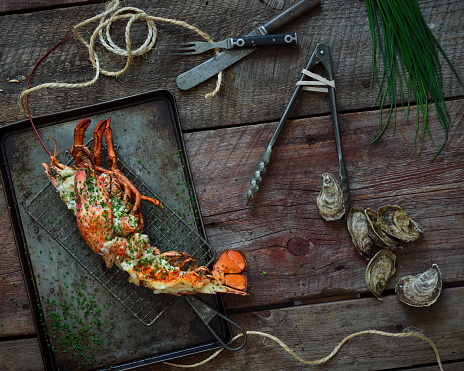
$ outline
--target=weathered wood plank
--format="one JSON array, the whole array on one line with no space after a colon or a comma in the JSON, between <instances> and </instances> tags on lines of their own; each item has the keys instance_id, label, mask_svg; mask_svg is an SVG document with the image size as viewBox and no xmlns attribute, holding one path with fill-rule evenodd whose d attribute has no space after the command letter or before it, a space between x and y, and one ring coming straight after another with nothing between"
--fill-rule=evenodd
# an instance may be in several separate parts
<instances>
[{"instance_id":1,"label":"weathered wood plank","mask_svg":"<svg viewBox=\"0 0 464 371\"><path fill-rule=\"evenodd\" d=\"M146 58L137 58L127 73L119 79L103 77L93 86L85 89L49 89L30 95L30 102L33 114L40 115L114 99L160 88L170 89L177 99L183 128L189 129L226 126L279 120L303 68L317 43L324 42L330 45L337 84L338 109L352 111L371 108L377 90L369 91L372 55L370 35L364 3L339 0L326 0L318 9L289 25L280 31L296 31L299 36L299 47L258 50L226 71L223 86L219 94L210 100L203 97L215 87L214 79L189 91L180 91L175 84L176 76L209 58L210 54L188 57L159 57L156 50L147 53ZM102 11L103 4L75 7L2 17L0 28L2 32L2 42L0 46L0 70L3 77L0 86L3 103L0 124L10 123L24 118L18 107L18 96L27 83L8 83L8 79L20 75L27 76L35 62L52 46L64 37L70 35L75 24ZM244 34L280 13L258 0L232 0L227 2L183 1L160 1L149 3L139 0L135 0L129 5L142 8L151 15L183 20L200 28L216 40ZM459 73L464 76L464 64L462 56L464 40L461 24L464 13L464 2L455 0L428 0L419 2L424 16ZM94 72L90 65L86 49L76 41L68 41L48 57L38 69L32 85L48 82L82 82L92 79ZM330 111L326 97L312 94L299 98L291 117L326 114ZM197 38L191 32L173 25L157 23L159 30L159 44L187 41ZM462 95L463 90L452 76L449 68L444 65L445 96L450 97ZM124 64L119 57L112 57L98 48L104 69L116 70L122 68ZM137 47L145 36L146 28L142 23L137 23L131 33ZM121 43L124 23L115 24L114 40ZM96 25L85 27L87 38ZM286 7L291 6L297 0L287 0Z\"/></svg>"},{"instance_id":2,"label":"weathered wood plank","mask_svg":"<svg viewBox=\"0 0 464 371\"><path fill-rule=\"evenodd\" d=\"M28 297L13 234L11 229L8 214L8 209L4 195L4 187L0 180L0 304L0 338L8 336L29 335L35 333Z\"/></svg>"},{"instance_id":3,"label":"weathered wood plank","mask_svg":"<svg viewBox=\"0 0 464 371\"><path fill-rule=\"evenodd\" d=\"M452 363L448 363L444 365L444 369L447 371L458 371L463 369L464 367L464 362L454 362ZM435 371L437 370L437 366L427 366L429 367L424 367L418 369L421 371ZM415 367L412 369L416 369Z\"/></svg>"},{"instance_id":4,"label":"weathered wood plank","mask_svg":"<svg viewBox=\"0 0 464 371\"><path fill-rule=\"evenodd\" d=\"M433 341L437 347L442 361L462 361L453 365L445 365L444 370L457 370L462 368L464 339L462 328L455 326L454 318L462 316L461 308L464 303L464 288L445 289L438 301L429 308L414 308L406 306L399 302L395 296L386 297L383 302L376 299L359 299L242 314L229 316L246 329L268 333L280 339L305 360L310 361L327 356L344 337L356 332L372 329L394 333L400 332L409 327L421 331ZM314 367L319 370L382 370L415 367L422 371L421 365L426 366L423 370L438 370L438 366L430 366L436 362L434 352L428 344L420 340L403 339L369 335L362 335L349 341L332 360L323 365ZM223 352L217 357L200 368L206 370L224 369L243 370L294 370L307 369L308 366L298 362L273 341L256 335L250 335L247 344L243 350L236 352ZM208 353L172 361L177 364L192 364L207 359ZM167 368L163 363L144 370L161 370Z\"/></svg>"},{"instance_id":5,"label":"weathered wood plank","mask_svg":"<svg viewBox=\"0 0 464 371\"><path fill-rule=\"evenodd\" d=\"M29 339L25 339L0 342L0 366L2 370L9 371L40 371L44 369L38 341L35 337Z\"/></svg>"},{"instance_id":6,"label":"weathered wood plank","mask_svg":"<svg viewBox=\"0 0 464 371\"><path fill-rule=\"evenodd\" d=\"M276 124L266 124L185 134L186 144L202 212L211 244L217 249L234 248L244 252L248 262L249 298L226 298L229 307L244 307L296 300L306 297L344 295L368 291L363 277L367 261L356 253L343 220L327 223L320 217L315 202L321 187L321 173L328 172L338 175L338 163L330 117L288 121L277 143L260 189L252 203L252 208L245 207L249 178L268 142ZM464 208L462 162L463 154L463 118L464 100L449 103L450 113L455 118L448 143L440 156L432 162L432 157L441 144L441 132L436 126L432 129L435 145L427 138L423 154L415 159L413 142L414 124L405 122L405 113L399 114L396 135L387 134L376 143L368 145L378 130L377 121L378 111L340 115L341 134L351 186L351 205L376 208L389 203L401 205L424 229L424 236L412 243L405 244L403 250L398 251L398 270L387 288L392 289L400 276L424 271L433 263L437 263L442 270L445 282L463 281L464 256L462 248L463 212ZM308 251L300 256L291 254L286 246L292 238L302 238L308 242Z\"/></svg>"},{"instance_id":7,"label":"weathered wood plank","mask_svg":"<svg viewBox=\"0 0 464 371\"><path fill-rule=\"evenodd\" d=\"M420 330L433 341L438 348L441 359L446 363L444 369L448 371L461 370L464 363L462 350L464 339L461 327L452 319L462 315L460 308L464 303L464 288L445 289L437 302L429 308L414 308L403 305L393 296L387 296L382 303L376 299L360 299L321 304L306 305L282 309L231 315L230 317L246 329L268 333L279 338L305 360L314 360L327 355L346 336L354 332L370 329L375 329L395 333L410 327ZM410 369L425 371L437 370L433 350L423 341L412 339L398 339L369 335L363 335L349 341L333 359L326 364L317 368L322 370L387 369ZM270 339L264 339L256 335L250 335L247 345L243 350L236 352L225 351L213 360L199 368L203 370L269 370L308 369L294 359ZM8 364L19 345L22 356L17 363L18 367L10 370L40 370L42 365L37 341L32 339L3 342L0 347L0 366ZM192 364L205 360L210 353L202 353L195 356L181 358L171 362L182 364ZM166 364L159 364L136 369L153 371L171 369Z\"/></svg>"},{"instance_id":8,"label":"weathered wood plank","mask_svg":"<svg viewBox=\"0 0 464 371\"><path fill-rule=\"evenodd\" d=\"M453 362L451 363L447 363L444 365L444 369L447 371L459 371L463 369L464 367L464 362ZM418 369L421 371L435 371L438 369L437 366L429 366L427 367L422 367ZM418 368L414 367L412 369L416 370Z\"/></svg>"},{"instance_id":9,"label":"weathered wood plank","mask_svg":"<svg viewBox=\"0 0 464 371\"><path fill-rule=\"evenodd\" d=\"M35 11L44 9L48 9L58 7L78 5L86 4L91 3L95 3L97 0L6 0L8 1L2 0L0 3L0 15L7 13L13 13L31 11Z\"/></svg>"},{"instance_id":10,"label":"weathered wood plank","mask_svg":"<svg viewBox=\"0 0 464 371\"><path fill-rule=\"evenodd\" d=\"M261 189L254 202L254 210L244 208L248 178L270 135L273 124L265 124L252 127L215 130L185 135L188 153L206 227L212 245L218 249L235 248L244 252L247 258L250 296L246 298L226 298L229 307L244 307L311 298L367 292L363 274L366 264L365 259L357 255L342 221L328 223L321 220L314 205L320 186L320 174L326 171L337 173L337 164L329 117L289 122L278 142ZM369 140L376 134L375 119L377 112L341 115L342 135L351 182L353 204L376 208L387 203L399 203L424 227L425 235L419 240L406 246L403 251L398 252L398 272L387 288L393 288L399 276L424 271L433 261L441 267L445 282L462 281L463 258L461 244L462 228L462 124L453 126L449 143L439 158L430 162L435 149L430 145L418 159L413 158L412 129L399 117L398 130L401 135L387 136L379 143L368 146ZM309 242L309 250L304 256L291 255L286 248L288 241L297 236ZM463 101L450 103L451 114L462 119ZM7 298L12 287L5 283L2 287ZM432 133L438 140L439 132L436 128Z\"/></svg>"}]
</instances>

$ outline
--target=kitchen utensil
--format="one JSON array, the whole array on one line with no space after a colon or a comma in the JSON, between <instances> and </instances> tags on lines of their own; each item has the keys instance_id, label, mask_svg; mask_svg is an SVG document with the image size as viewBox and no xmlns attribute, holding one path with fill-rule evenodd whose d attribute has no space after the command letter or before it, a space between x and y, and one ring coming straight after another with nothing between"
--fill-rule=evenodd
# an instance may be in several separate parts
<instances>
[{"instance_id":1,"label":"kitchen utensil","mask_svg":"<svg viewBox=\"0 0 464 371\"><path fill-rule=\"evenodd\" d=\"M200 54L204 52L215 48L230 49L249 48L267 46L288 46L297 44L297 33L289 33L287 34L266 35L260 36L248 36L240 38L229 38L219 42L191 42L185 43L160 45L162 50L157 54L161 55L191 55Z\"/></svg>"},{"instance_id":2,"label":"kitchen utensil","mask_svg":"<svg viewBox=\"0 0 464 371\"><path fill-rule=\"evenodd\" d=\"M254 51L253 47L248 49L232 50L226 50L204 62L198 66L191 69L183 73L177 77L176 82L179 89L186 90L192 88L240 60ZM320 5L320 0L302 0L279 15L264 25L259 27L248 34L247 36L254 36L271 34L277 29L294 20Z\"/></svg>"},{"instance_id":3,"label":"kitchen utensil","mask_svg":"<svg viewBox=\"0 0 464 371\"><path fill-rule=\"evenodd\" d=\"M247 339L247 334L245 330L239 325L227 317L203 302L194 296L188 295L184 297L190 305L194 310L197 315L216 338L221 345L226 349L232 351L236 351L241 349L245 346ZM210 323L214 318L215 316L219 316L230 324L238 328L243 335L243 342L238 347L234 348L229 347L216 333L210 325Z\"/></svg>"},{"instance_id":4,"label":"kitchen utensil","mask_svg":"<svg viewBox=\"0 0 464 371\"><path fill-rule=\"evenodd\" d=\"M328 90L331 114L339 163L339 173L343 191L345 211L346 216L349 208L349 188L347 171L344 161L342 150L339 128L338 116L336 104L334 78L332 67L329 47L325 44L320 43L316 47L299 81L279 123L265 151L261 157L255 170L252 175L249 188L247 194L247 206L258 190L267 166L270 160L272 149L292 109L301 90L308 85L307 78L308 75L314 75L309 70L319 63L321 63L327 74L327 79L321 78L314 85L318 84L325 79ZM322 88L311 88L320 92Z\"/></svg>"}]
</instances>

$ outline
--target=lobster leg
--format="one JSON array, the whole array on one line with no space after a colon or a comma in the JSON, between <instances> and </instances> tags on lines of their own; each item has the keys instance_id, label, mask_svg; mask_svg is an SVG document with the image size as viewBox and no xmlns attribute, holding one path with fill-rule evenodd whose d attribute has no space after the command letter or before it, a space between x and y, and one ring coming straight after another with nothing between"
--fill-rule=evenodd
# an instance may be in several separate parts
<instances>
[{"instance_id":1,"label":"lobster leg","mask_svg":"<svg viewBox=\"0 0 464 371\"><path fill-rule=\"evenodd\" d=\"M133 215L139 214L141 200L141 196L139 192L136 188L117 168L117 162L113 142L112 131L110 126L111 118L108 119L99 123L96 128L94 134L94 138L98 137L98 141L94 140L95 144L99 146L94 148L94 158L99 160L98 166L101 162L101 145L102 135L105 136L108 154L108 160L111 170L116 176L120 184L124 189L124 194L123 198L128 204L133 197L136 200L132 208Z\"/></svg>"},{"instance_id":2,"label":"lobster leg","mask_svg":"<svg viewBox=\"0 0 464 371\"><path fill-rule=\"evenodd\" d=\"M113 171L114 173L117 177L120 183L124 185L125 191L128 190L128 192L127 193L135 199L134 204L132 207L132 213L137 214L139 213L141 200L142 199L140 193L137 189L122 173L119 169L114 169Z\"/></svg>"},{"instance_id":3,"label":"lobster leg","mask_svg":"<svg viewBox=\"0 0 464 371\"><path fill-rule=\"evenodd\" d=\"M87 168L90 170L92 177L96 177L95 165L93 160L92 155L89 149L83 145L73 145L71 149L71 154L74 158L79 168Z\"/></svg>"},{"instance_id":4,"label":"lobster leg","mask_svg":"<svg viewBox=\"0 0 464 371\"><path fill-rule=\"evenodd\" d=\"M83 147L84 138L85 132L88 127L90 124L91 120L89 119L82 119L76 126L74 130L74 143L71 149L71 154L75 159L78 166L80 166L82 162L82 156L81 152L76 149L82 147Z\"/></svg>"},{"instance_id":5,"label":"lobster leg","mask_svg":"<svg viewBox=\"0 0 464 371\"><path fill-rule=\"evenodd\" d=\"M102 138L107 127L107 123L109 119L107 120L103 120L98 123L95 128L94 133L94 144L93 155L94 161L97 166L101 166L101 154L102 142Z\"/></svg>"},{"instance_id":6,"label":"lobster leg","mask_svg":"<svg viewBox=\"0 0 464 371\"><path fill-rule=\"evenodd\" d=\"M156 206L160 206L163 210L164 208L164 206L161 201L158 200L144 195L141 195L142 200L148 201L149 202L155 205Z\"/></svg>"},{"instance_id":7,"label":"lobster leg","mask_svg":"<svg viewBox=\"0 0 464 371\"><path fill-rule=\"evenodd\" d=\"M104 134L107 146L108 152L108 161L110 165L111 170L117 174L119 180L132 191L130 197L135 199L135 203L132 210L134 213L138 213L140 207L140 203L142 199L151 203L164 209L163 204L158 200L147 196L141 195L134 185L117 169L117 163L116 156L114 150L112 131L110 127L110 117L107 121L106 128Z\"/></svg>"},{"instance_id":8,"label":"lobster leg","mask_svg":"<svg viewBox=\"0 0 464 371\"><path fill-rule=\"evenodd\" d=\"M52 172L49 167L48 164L44 163L41 164L45 167L45 172L50 181L56 189L58 187L59 183L58 179L56 177Z\"/></svg>"},{"instance_id":9,"label":"lobster leg","mask_svg":"<svg viewBox=\"0 0 464 371\"><path fill-rule=\"evenodd\" d=\"M164 253L160 254L160 256L168 260L169 264L174 265L172 266L178 267L182 270L185 270L185 265L190 263L194 261L193 257L189 254L185 252L169 251Z\"/></svg>"},{"instance_id":10,"label":"lobster leg","mask_svg":"<svg viewBox=\"0 0 464 371\"><path fill-rule=\"evenodd\" d=\"M117 164L116 155L115 155L113 142L112 131L110 127L111 118L108 118L106 126L106 131L105 129L104 134L107 146L108 156L108 160L110 167L110 168L113 172L117 168Z\"/></svg>"}]
</instances>

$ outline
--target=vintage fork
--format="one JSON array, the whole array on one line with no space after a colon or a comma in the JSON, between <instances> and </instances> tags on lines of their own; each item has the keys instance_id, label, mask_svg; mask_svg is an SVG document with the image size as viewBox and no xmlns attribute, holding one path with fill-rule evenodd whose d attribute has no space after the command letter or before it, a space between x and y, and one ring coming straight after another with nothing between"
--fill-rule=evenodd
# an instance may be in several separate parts
<instances>
[{"instance_id":1,"label":"vintage fork","mask_svg":"<svg viewBox=\"0 0 464 371\"><path fill-rule=\"evenodd\" d=\"M219 42L192 42L176 44L167 44L158 46L162 49L157 53L160 55L191 55L200 54L209 50L217 48L225 49L248 48L266 46L288 46L297 44L297 33L290 33L288 34L265 35L261 36L249 36L238 38L229 38Z\"/></svg>"}]
</instances>

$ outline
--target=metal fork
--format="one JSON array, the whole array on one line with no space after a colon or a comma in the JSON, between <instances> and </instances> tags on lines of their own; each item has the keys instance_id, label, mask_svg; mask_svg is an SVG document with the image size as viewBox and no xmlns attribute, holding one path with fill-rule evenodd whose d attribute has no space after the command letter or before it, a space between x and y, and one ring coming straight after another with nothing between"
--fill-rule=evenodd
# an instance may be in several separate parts
<instances>
[{"instance_id":1,"label":"metal fork","mask_svg":"<svg viewBox=\"0 0 464 371\"><path fill-rule=\"evenodd\" d=\"M177 44L171 44L159 45L163 49L167 49L158 52L159 55L191 55L200 54L209 50L217 48L225 49L246 48L264 46L276 46L297 45L297 33L291 33L289 34L264 35L262 36L250 36L239 38L229 38L219 42L192 42Z\"/></svg>"}]
</instances>

